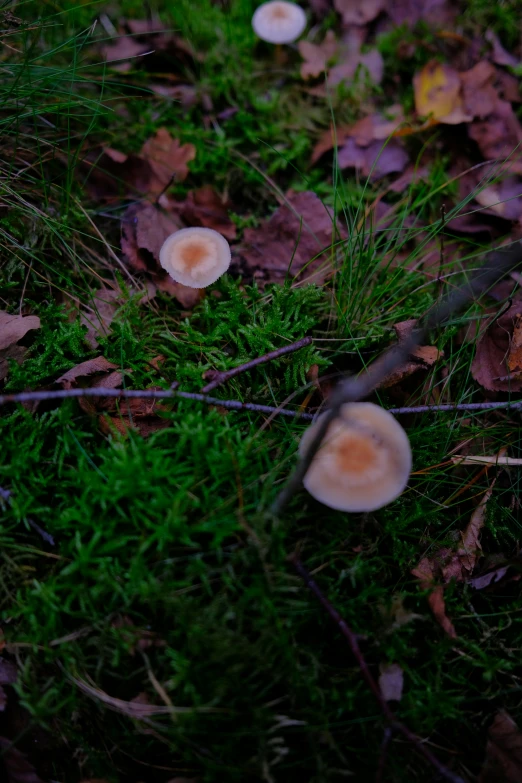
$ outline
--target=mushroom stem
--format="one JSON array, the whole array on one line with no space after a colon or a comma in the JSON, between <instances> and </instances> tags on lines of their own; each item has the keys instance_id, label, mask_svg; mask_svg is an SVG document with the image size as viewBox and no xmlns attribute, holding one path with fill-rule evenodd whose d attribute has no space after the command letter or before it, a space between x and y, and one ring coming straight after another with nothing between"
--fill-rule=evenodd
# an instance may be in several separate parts
<instances>
[{"instance_id":1,"label":"mushroom stem","mask_svg":"<svg viewBox=\"0 0 522 783\"><path fill-rule=\"evenodd\" d=\"M281 44L275 44L275 51L274 55L275 59L275 62L278 67L283 67L287 61L286 55Z\"/></svg>"}]
</instances>

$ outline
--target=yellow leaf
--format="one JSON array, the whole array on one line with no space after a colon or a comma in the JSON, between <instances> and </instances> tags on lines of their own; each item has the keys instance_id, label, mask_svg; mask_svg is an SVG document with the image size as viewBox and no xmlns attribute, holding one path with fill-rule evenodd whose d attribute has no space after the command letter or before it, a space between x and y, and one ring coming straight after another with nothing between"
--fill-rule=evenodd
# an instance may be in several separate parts
<instances>
[{"instance_id":1,"label":"yellow leaf","mask_svg":"<svg viewBox=\"0 0 522 783\"><path fill-rule=\"evenodd\" d=\"M431 116L434 120L448 124L457 124L463 122L471 121L472 118L465 114L462 107L461 90L461 82L458 72L448 65L432 60L419 72L415 76L413 81L416 111L419 116Z\"/></svg>"}]
</instances>

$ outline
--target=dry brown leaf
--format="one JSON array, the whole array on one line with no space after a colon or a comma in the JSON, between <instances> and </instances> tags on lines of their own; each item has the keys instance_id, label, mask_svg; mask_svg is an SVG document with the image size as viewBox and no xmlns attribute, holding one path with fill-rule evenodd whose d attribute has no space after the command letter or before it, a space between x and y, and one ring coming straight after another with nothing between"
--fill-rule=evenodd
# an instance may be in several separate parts
<instances>
[{"instance_id":1,"label":"dry brown leaf","mask_svg":"<svg viewBox=\"0 0 522 783\"><path fill-rule=\"evenodd\" d=\"M122 223L121 246L126 259L133 270L150 274L158 290L175 297L183 307L189 309L195 306L204 295L204 289L193 289L176 282L161 268L158 261L160 248L167 237L181 227L181 223L177 214L169 212L150 203L143 202L130 206L125 213Z\"/></svg>"},{"instance_id":2,"label":"dry brown leaf","mask_svg":"<svg viewBox=\"0 0 522 783\"><path fill-rule=\"evenodd\" d=\"M235 240L237 232L235 225L229 217L229 213L233 207L232 203L226 199L222 199L219 195L209 184L196 190L188 192L185 202L178 207L184 221L190 226L202 226L217 231L230 241Z\"/></svg>"},{"instance_id":3,"label":"dry brown leaf","mask_svg":"<svg viewBox=\"0 0 522 783\"><path fill-rule=\"evenodd\" d=\"M89 376L98 373L104 373L113 370L119 366L109 361L102 356L100 356L81 363L69 370L57 379L56 383L61 384L64 389L70 389L76 386L76 381L80 378Z\"/></svg>"},{"instance_id":4,"label":"dry brown leaf","mask_svg":"<svg viewBox=\"0 0 522 783\"><path fill-rule=\"evenodd\" d=\"M352 137L358 145L363 147L367 146L374 141L383 141L392 136L405 119L400 105L394 104L386 109L386 115L378 112L367 116L358 121L346 131L346 137Z\"/></svg>"},{"instance_id":5,"label":"dry brown leaf","mask_svg":"<svg viewBox=\"0 0 522 783\"><path fill-rule=\"evenodd\" d=\"M486 751L486 757L483 768L479 777L479 783L522 783L522 734L512 717L504 710L500 710L496 715L488 731L488 741Z\"/></svg>"},{"instance_id":6,"label":"dry brown leaf","mask_svg":"<svg viewBox=\"0 0 522 783\"><path fill-rule=\"evenodd\" d=\"M415 106L417 114L424 117L431 117L434 121L447 124L457 124L470 121L472 117L466 114L463 108L461 93L461 82L459 74L455 69L448 65L432 59L423 69L415 74L413 81L414 88Z\"/></svg>"},{"instance_id":7,"label":"dry brown leaf","mask_svg":"<svg viewBox=\"0 0 522 783\"><path fill-rule=\"evenodd\" d=\"M334 5L337 12L341 14L344 25L364 25L374 20L385 8L386 4L386 0L334 0Z\"/></svg>"},{"instance_id":8,"label":"dry brown leaf","mask_svg":"<svg viewBox=\"0 0 522 783\"><path fill-rule=\"evenodd\" d=\"M446 614L445 604L443 590L443 586L434 584L434 573L433 564L429 558L423 558L411 573L420 581L421 590L431 590L428 598L428 602L435 618L447 634L452 638L458 638L453 624Z\"/></svg>"},{"instance_id":9,"label":"dry brown leaf","mask_svg":"<svg viewBox=\"0 0 522 783\"><path fill-rule=\"evenodd\" d=\"M494 111L483 120L475 120L468 125L468 134L477 144L482 154L485 159L504 159L509 158L509 168L514 173L522 173L519 145L522 140L522 127L512 108L511 104L504 100L497 100Z\"/></svg>"},{"instance_id":10,"label":"dry brown leaf","mask_svg":"<svg viewBox=\"0 0 522 783\"><path fill-rule=\"evenodd\" d=\"M257 228L246 229L244 233L244 243L238 251L247 270L262 282L273 282L282 283L288 275L289 279L298 277L300 281L323 282L333 271L329 258L328 251L338 234L343 234L341 227L334 228L333 217L315 193L307 191L287 196L287 204L278 208L270 218Z\"/></svg>"},{"instance_id":11,"label":"dry brown leaf","mask_svg":"<svg viewBox=\"0 0 522 783\"><path fill-rule=\"evenodd\" d=\"M380 672L379 681L379 685L383 698L387 701L401 701L404 682L404 676L402 668L397 663L385 664L381 663L379 667Z\"/></svg>"},{"instance_id":12,"label":"dry brown leaf","mask_svg":"<svg viewBox=\"0 0 522 783\"><path fill-rule=\"evenodd\" d=\"M121 36L113 43L102 47L102 52L106 61L113 69L122 72L126 72L132 68L132 64L128 61L151 51L147 43L140 42L129 36Z\"/></svg>"},{"instance_id":13,"label":"dry brown leaf","mask_svg":"<svg viewBox=\"0 0 522 783\"><path fill-rule=\"evenodd\" d=\"M95 155L87 155L82 162L82 168L87 170L85 185L91 197L97 201L110 201L127 196L145 195L149 190L149 184L153 179L153 173L149 162L135 154L127 155L111 148L104 148L101 152Z\"/></svg>"},{"instance_id":14,"label":"dry brown leaf","mask_svg":"<svg viewBox=\"0 0 522 783\"><path fill-rule=\"evenodd\" d=\"M10 315L4 311L0 311L0 381L4 379L8 374L9 370L9 360L13 360L21 364L27 351L27 347L16 344L31 330L40 328L40 319L36 316L20 316Z\"/></svg>"},{"instance_id":15,"label":"dry brown leaf","mask_svg":"<svg viewBox=\"0 0 522 783\"><path fill-rule=\"evenodd\" d=\"M314 44L305 40L300 41L298 44L299 53L303 59L300 70L301 78L306 79L313 77L318 77L325 71L330 62L335 56L338 49L338 43L332 30L328 30L322 44Z\"/></svg>"},{"instance_id":16,"label":"dry brown leaf","mask_svg":"<svg viewBox=\"0 0 522 783\"><path fill-rule=\"evenodd\" d=\"M82 324L87 326L87 332L85 336L85 340L93 350L97 348L100 337L107 337L110 333L110 326L114 316L118 308L118 301L121 295L119 291L112 289L102 288L93 293L92 297L89 303L89 310L84 309L81 314L80 319Z\"/></svg>"},{"instance_id":17,"label":"dry brown leaf","mask_svg":"<svg viewBox=\"0 0 522 783\"><path fill-rule=\"evenodd\" d=\"M145 142L140 153L141 157L149 163L154 175L149 186L149 192L159 194L174 177L177 182L182 181L187 177L189 170L187 164L196 157L196 147L190 143L181 145L179 140L172 138L166 128L160 128L155 136Z\"/></svg>"},{"instance_id":18,"label":"dry brown leaf","mask_svg":"<svg viewBox=\"0 0 522 783\"><path fill-rule=\"evenodd\" d=\"M338 64L332 67L329 72L328 79L328 86L334 87L344 82L351 82L354 78L358 69L362 76L367 72L370 81L375 84L380 84L383 78L384 72L384 61L378 49L374 48L366 52L362 53L356 51L349 54ZM326 95L326 91L323 84L311 93L319 96Z\"/></svg>"},{"instance_id":19,"label":"dry brown leaf","mask_svg":"<svg viewBox=\"0 0 522 783\"><path fill-rule=\"evenodd\" d=\"M504 565L486 573L476 577L467 580L467 582L474 590L481 590L495 584L504 578L508 571L510 566L508 565Z\"/></svg>"},{"instance_id":20,"label":"dry brown leaf","mask_svg":"<svg viewBox=\"0 0 522 783\"><path fill-rule=\"evenodd\" d=\"M522 181L517 177L507 177L503 181L483 187L474 194L474 200L483 207L483 214L489 214L500 217L506 220L517 221L522 217Z\"/></svg>"},{"instance_id":21,"label":"dry brown leaf","mask_svg":"<svg viewBox=\"0 0 522 783\"><path fill-rule=\"evenodd\" d=\"M490 29L488 29L485 34L486 39L492 46L491 58L497 65L514 67L519 64L518 58L508 52L502 45L497 35Z\"/></svg>"},{"instance_id":22,"label":"dry brown leaf","mask_svg":"<svg viewBox=\"0 0 522 783\"><path fill-rule=\"evenodd\" d=\"M444 356L443 351L439 351L435 346L417 346L410 354L412 361L407 361L384 379L381 384L382 388L389 388L393 386L419 371L431 368L438 360ZM393 327L400 343L410 335L417 323L415 319L397 323Z\"/></svg>"},{"instance_id":23,"label":"dry brown leaf","mask_svg":"<svg viewBox=\"0 0 522 783\"><path fill-rule=\"evenodd\" d=\"M340 169L355 168L365 177L376 180L393 173L402 172L409 161L408 155L401 142L393 139L384 145L380 141L376 141L364 147L359 146L353 138L349 138L345 144L338 150L337 161Z\"/></svg>"},{"instance_id":24,"label":"dry brown leaf","mask_svg":"<svg viewBox=\"0 0 522 783\"><path fill-rule=\"evenodd\" d=\"M509 309L493 321L479 341L471 367L472 376L481 386L490 391L522 391L522 376L518 373L512 374L507 362L509 357L515 324L522 313L522 300L515 300ZM513 361L518 361L515 348Z\"/></svg>"},{"instance_id":25,"label":"dry brown leaf","mask_svg":"<svg viewBox=\"0 0 522 783\"><path fill-rule=\"evenodd\" d=\"M442 575L447 583L451 580L464 581L471 576L481 551L480 534L484 524L487 504L492 494L496 479L494 479L490 487L486 492L471 516L470 521L461 535L461 544L455 553L451 555L442 568Z\"/></svg>"},{"instance_id":26,"label":"dry brown leaf","mask_svg":"<svg viewBox=\"0 0 522 783\"><path fill-rule=\"evenodd\" d=\"M507 360L507 364L510 372L522 372L522 316L519 315L515 317L512 336Z\"/></svg>"},{"instance_id":27,"label":"dry brown leaf","mask_svg":"<svg viewBox=\"0 0 522 783\"><path fill-rule=\"evenodd\" d=\"M4 311L0 311L0 352L20 341L26 335L28 331L40 328L40 319L36 316L31 316L11 315Z\"/></svg>"},{"instance_id":28,"label":"dry brown leaf","mask_svg":"<svg viewBox=\"0 0 522 783\"><path fill-rule=\"evenodd\" d=\"M396 25L408 24L411 28L421 20L440 26L451 21L453 13L447 0L388 0L386 11Z\"/></svg>"},{"instance_id":29,"label":"dry brown leaf","mask_svg":"<svg viewBox=\"0 0 522 783\"><path fill-rule=\"evenodd\" d=\"M16 749L12 744L11 740L4 737L0 737L0 754L7 776L5 783L42 783L41 779L34 768L21 752Z\"/></svg>"},{"instance_id":30,"label":"dry brown leaf","mask_svg":"<svg viewBox=\"0 0 522 783\"><path fill-rule=\"evenodd\" d=\"M463 107L466 114L473 118L484 118L494 111L498 99L498 95L497 91L493 85L497 77L497 72L493 65L484 59L478 63L471 69L460 73L460 77L462 88Z\"/></svg>"}]
</instances>

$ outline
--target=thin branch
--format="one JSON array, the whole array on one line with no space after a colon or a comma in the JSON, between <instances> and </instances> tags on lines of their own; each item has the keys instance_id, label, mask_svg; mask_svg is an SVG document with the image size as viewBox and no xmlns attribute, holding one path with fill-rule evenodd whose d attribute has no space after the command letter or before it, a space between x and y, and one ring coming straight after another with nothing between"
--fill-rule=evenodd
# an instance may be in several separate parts
<instances>
[{"instance_id":1,"label":"thin branch","mask_svg":"<svg viewBox=\"0 0 522 783\"><path fill-rule=\"evenodd\" d=\"M217 406L231 410L256 412L271 415L277 415L310 421L316 418L317 414L305 411L288 409L280 406L272 406L217 398L199 393L185 392L174 389L159 390L155 389L135 390L122 390L105 387L95 387L77 389L34 391L0 395L0 406L9 403L24 403L60 400L71 398L100 398L107 397L119 399L171 399L180 398ZM522 400L514 401L429 405L390 408L386 410L395 415L460 411L465 412L478 412L488 410L522 410Z\"/></svg>"},{"instance_id":2,"label":"thin branch","mask_svg":"<svg viewBox=\"0 0 522 783\"><path fill-rule=\"evenodd\" d=\"M343 405L367 397L379 384L385 378L404 362L429 331L442 325L455 312L470 300L475 299L522 261L522 243L516 242L504 251L490 254L486 263L478 270L461 286L448 295L427 315L421 328L411 333L404 341L381 354L367 370L358 375L340 382L334 390L329 400L328 407L319 424L308 449L273 505L273 513L278 515L301 486L303 479L315 456L333 420L339 416Z\"/></svg>"},{"instance_id":3,"label":"thin branch","mask_svg":"<svg viewBox=\"0 0 522 783\"><path fill-rule=\"evenodd\" d=\"M218 386L239 374L260 365L276 359L282 356L296 351L312 343L312 337L305 337L295 342L270 352L227 371L217 372L210 371L213 375L213 380L201 389L202 393L207 393L214 390Z\"/></svg>"},{"instance_id":4,"label":"thin branch","mask_svg":"<svg viewBox=\"0 0 522 783\"><path fill-rule=\"evenodd\" d=\"M386 726L384 730L380 751L378 765L376 774L375 783L382 783L384 776L384 772L391 740L393 736L393 728L390 726Z\"/></svg>"},{"instance_id":5,"label":"thin branch","mask_svg":"<svg viewBox=\"0 0 522 783\"><path fill-rule=\"evenodd\" d=\"M384 698L376 681L370 671L367 663L359 646L357 636L336 609L326 597L296 554L289 558L302 580L321 604L334 623L338 626L347 641L356 660L362 675L376 699L386 719L393 730L401 734L414 746L415 750L427 760L437 771L441 778L452 783L465 783L461 777L447 768L422 742L408 727L396 719L395 715Z\"/></svg>"}]
</instances>

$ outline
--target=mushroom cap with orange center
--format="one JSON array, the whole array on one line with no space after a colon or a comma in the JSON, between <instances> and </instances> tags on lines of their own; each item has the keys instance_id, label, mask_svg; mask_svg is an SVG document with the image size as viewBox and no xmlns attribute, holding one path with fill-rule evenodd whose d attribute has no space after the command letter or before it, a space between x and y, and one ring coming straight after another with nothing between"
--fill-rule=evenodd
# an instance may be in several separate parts
<instances>
[{"instance_id":1,"label":"mushroom cap with orange center","mask_svg":"<svg viewBox=\"0 0 522 783\"><path fill-rule=\"evenodd\" d=\"M203 288L210 285L226 272L230 265L231 255L229 244L223 236L212 229L199 227L193 227L178 230L169 236L162 245L159 256L160 264L170 275L177 282L192 288Z\"/></svg>"},{"instance_id":2,"label":"mushroom cap with orange center","mask_svg":"<svg viewBox=\"0 0 522 783\"><path fill-rule=\"evenodd\" d=\"M254 31L258 37L270 43L279 44L290 43L296 40L303 32L306 26L306 16L304 11L298 4L284 0L271 0L258 7L253 16L252 23Z\"/></svg>"},{"instance_id":3,"label":"mushroom cap with orange center","mask_svg":"<svg viewBox=\"0 0 522 783\"><path fill-rule=\"evenodd\" d=\"M340 510L355 512L373 511L386 505L398 497L406 486L411 470L412 461L410 444L405 431L392 415L382 408L372 403L346 403L342 408L339 416L330 425L322 443L309 468L303 481L305 487L312 496L329 507ZM303 456L314 437L321 419L321 415L305 432L300 442L299 451Z\"/></svg>"}]
</instances>

